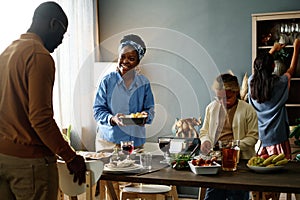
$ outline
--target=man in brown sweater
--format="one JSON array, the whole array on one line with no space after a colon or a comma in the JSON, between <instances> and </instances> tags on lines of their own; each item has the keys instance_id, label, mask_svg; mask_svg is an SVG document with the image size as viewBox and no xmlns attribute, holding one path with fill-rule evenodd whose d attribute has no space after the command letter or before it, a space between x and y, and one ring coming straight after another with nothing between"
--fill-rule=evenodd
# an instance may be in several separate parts
<instances>
[{"instance_id":1,"label":"man in brown sweater","mask_svg":"<svg viewBox=\"0 0 300 200\"><path fill-rule=\"evenodd\" d=\"M52 97L55 74L55 64L53 59L50 54L61 44L68 25L68 19L61 7L57 4L53 2L46 2L38 6L34 13L32 23L28 31L6 48L0 56L0 195L1 199L53 199L57 200L58 182L58 172L56 164L56 154L62 157L66 162L70 173L74 174L74 182L78 181L79 185L85 182L85 174L86 168L83 157L77 155L63 138L59 128L53 118L53 112Z\"/></svg>"}]
</instances>

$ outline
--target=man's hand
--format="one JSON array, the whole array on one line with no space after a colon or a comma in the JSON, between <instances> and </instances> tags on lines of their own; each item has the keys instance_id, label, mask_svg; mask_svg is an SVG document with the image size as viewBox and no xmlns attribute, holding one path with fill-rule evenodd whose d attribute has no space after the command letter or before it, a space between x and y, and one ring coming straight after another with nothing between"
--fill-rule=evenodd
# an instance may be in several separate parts
<instances>
[{"instance_id":1,"label":"man's hand","mask_svg":"<svg viewBox=\"0 0 300 200\"><path fill-rule=\"evenodd\" d=\"M81 184L86 182L86 171L87 171L84 159L82 156L78 155L76 155L74 159L67 163L67 168L69 169L70 173L70 174L74 174L73 182L77 182L78 179L78 184L81 185Z\"/></svg>"},{"instance_id":2,"label":"man's hand","mask_svg":"<svg viewBox=\"0 0 300 200\"><path fill-rule=\"evenodd\" d=\"M201 152L206 155L211 151L212 147L210 142L208 141L204 141L206 142L201 143Z\"/></svg>"}]
</instances>

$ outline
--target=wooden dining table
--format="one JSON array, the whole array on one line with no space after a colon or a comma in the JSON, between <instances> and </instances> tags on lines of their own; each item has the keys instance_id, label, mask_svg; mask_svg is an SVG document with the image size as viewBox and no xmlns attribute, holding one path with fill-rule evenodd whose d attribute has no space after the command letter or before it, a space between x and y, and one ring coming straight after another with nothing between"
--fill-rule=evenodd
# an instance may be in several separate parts
<instances>
[{"instance_id":1,"label":"wooden dining table","mask_svg":"<svg viewBox=\"0 0 300 200\"><path fill-rule=\"evenodd\" d=\"M176 170L171 167L164 164L160 164L160 160L164 158L161 156L153 156L152 166L152 170L148 173L145 171L141 171L137 173L122 173L124 174L116 173L110 173L104 172L100 178L102 180L106 180L107 182L116 181L132 182L150 184L174 185L179 186L200 187L209 188L207 187L215 188L237 190L244 190L266 192L298 193L300 193L300 163L292 161L285 165L284 169L270 173L258 173L251 170L246 166L247 160L240 160L237 171L233 172L224 171L220 170L218 174L212 175L195 175L190 169L180 170ZM108 192L115 193L112 190ZM115 197L115 194L111 195Z\"/></svg>"}]
</instances>

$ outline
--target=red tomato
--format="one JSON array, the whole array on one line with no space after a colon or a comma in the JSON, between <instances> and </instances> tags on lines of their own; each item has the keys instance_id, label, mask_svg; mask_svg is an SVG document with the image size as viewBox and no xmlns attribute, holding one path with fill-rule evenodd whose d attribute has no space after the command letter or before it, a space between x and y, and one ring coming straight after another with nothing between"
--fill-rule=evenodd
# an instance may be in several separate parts
<instances>
[{"instance_id":1,"label":"red tomato","mask_svg":"<svg viewBox=\"0 0 300 200\"><path fill-rule=\"evenodd\" d=\"M261 158L266 159L270 156L268 154L264 154L260 156Z\"/></svg>"},{"instance_id":2,"label":"red tomato","mask_svg":"<svg viewBox=\"0 0 300 200\"><path fill-rule=\"evenodd\" d=\"M194 159L193 158L192 163L195 167L196 165L197 167L198 163L196 159Z\"/></svg>"},{"instance_id":3,"label":"red tomato","mask_svg":"<svg viewBox=\"0 0 300 200\"><path fill-rule=\"evenodd\" d=\"M205 160L202 158L200 158L198 164L198 166L201 166L205 164Z\"/></svg>"},{"instance_id":4,"label":"red tomato","mask_svg":"<svg viewBox=\"0 0 300 200\"><path fill-rule=\"evenodd\" d=\"M211 158L211 160L212 162L216 162L217 160L217 156L216 158L215 156Z\"/></svg>"},{"instance_id":5,"label":"red tomato","mask_svg":"<svg viewBox=\"0 0 300 200\"><path fill-rule=\"evenodd\" d=\"M207 160L206 159L205 164L209 166L212 162L211 160Z\"/></svg>"}]
</instances>

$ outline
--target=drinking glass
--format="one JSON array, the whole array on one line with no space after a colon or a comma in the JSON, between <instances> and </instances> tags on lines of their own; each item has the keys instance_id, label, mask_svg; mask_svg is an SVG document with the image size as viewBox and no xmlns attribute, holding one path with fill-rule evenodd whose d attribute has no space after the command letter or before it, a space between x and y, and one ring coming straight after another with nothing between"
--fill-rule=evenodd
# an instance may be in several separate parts
<instances>
[{"instance_id":1,"label":"drinking glass","mask_svg":"<svg viewBox=\"0 0 300 200\"><path fill-rule=\"evenodd\" d=\"M160 150L164 153L164 160L160 161L160 163L165 163L169 164L170 160L169 154L170 154L169 152L171 139L169 138L159 138L159 146Z\"/></svg>"},{"instance_id":2,"label":"drinking glass","mask_svg":"<svg viewBox=\"0 0 300 200\"><path fill-rule=\"evenodd\" d=\"M122 151L126 156L127 154L127 158L125 159L130 159L130 157L129 157L133 151L134 149L134 141L121 141L121 145Z\"/></svg>"},{"instance_id":3,"label":"drinking glass","mask_svg":"<svg viewBox=\"0 0 300 200\"><path fill-rule=\"evenodd\" d=\"M222 170L225 171L236 171L237 169L237 164L239 161L240 148L239 147L239 140L233 140L231 141L219 141L219 146L222 152Z\"/></svg>"},{"instance_id":4,"label":"drinking glass","mask_svg":"<svg viewBox=\"0 0 300 200\"><path fill-rule=\"evenodd\" d=\"M152 154L148 152L144 152L146 153L142 153L140 156L140 163L143 167L143 168L147 170L151 170L152 166Z\"/></svg>"}]
</instances>

